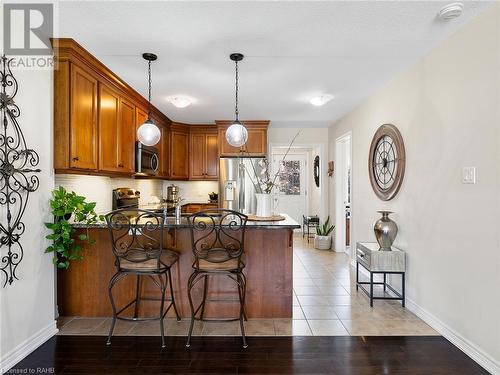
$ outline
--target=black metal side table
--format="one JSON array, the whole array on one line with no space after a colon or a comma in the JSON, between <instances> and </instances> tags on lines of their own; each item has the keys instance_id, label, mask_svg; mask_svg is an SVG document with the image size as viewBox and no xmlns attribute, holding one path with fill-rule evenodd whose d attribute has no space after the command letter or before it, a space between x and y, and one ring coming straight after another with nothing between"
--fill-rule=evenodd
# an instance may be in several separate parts
<instances>
[{"instance_id":1,"label":"black metal side table","mask_svg":"<svg viewBox=\"0 0 500 375\"><path fill-rule=\"evenodd\" d=\"M373 300L401 300L402 307L405 307L405 273L406 269L405 254L402 250L392 247L392 251L380 251L378 243L366 242L357 242L356 247L356 290L361 289L370 298L370 306L373 307ZM394 275L392 274L401 275L402 289L400 293L387 283L387 275ZM383 285L384 292L388 289L396 296L375 296L373 289L374 285ZM360 265L367 270L370 275L370 281L359 281L359 267ZM377 274L383 274L383 282L375 282L373 276ZM370 285L368 291L363 285Z\"/></svg>"},{"instance_id":2,"label":"black metal side table","mask_svg":"<svg viewBox=\"0 0 500 375\"><path fill-rule=\"evenodd\" d=\"M316 215L311 216L307 216L303 215L303 222L302 226L303 232L303 239L306 234L307 234L307 240L309 244L309 240L311 237L310 232L310 228L316 229L319 225L319 217ZM307 228L307 233L305 230L306 226Z\"/></svg>"}]
</instances>

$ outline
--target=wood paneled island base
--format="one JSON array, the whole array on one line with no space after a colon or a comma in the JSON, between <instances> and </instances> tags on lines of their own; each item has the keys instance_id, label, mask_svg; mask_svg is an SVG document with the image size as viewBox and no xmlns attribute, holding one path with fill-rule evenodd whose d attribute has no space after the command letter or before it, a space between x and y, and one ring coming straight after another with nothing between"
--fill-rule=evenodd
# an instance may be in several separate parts
<instances>
[{"instance_id":1,"label":"wood paneled island base","mask_svg":"<svg viewBox=\"0 0 500 375\"><path fill-rule=\"evenodd\" d=\"M300 227L292 220L276 225L268 223L249 225L246 232L244 261L246 265L244 272L247 278L247 290L245 307L248 318L292 318L293 292L292 280L293 244L293 229ZM112 313L108 295L108 282L116 271L114 256L111 249L110 236L107 228L103 226L94 226L87 228L79 228L77 232L88 230L90 237L96 241L92 246L83 246L83 260L71 263L69 270L59 270L57 283L58 295L58 307L60 316L109 317ZM193 255L191 248L190 229L185 226L166 226L165 245L179 252L179 261L172 269L174 291L177 307L182 318L190 318L189 302L187 296L187 281L192 271ZM237 317L239 305L236 284L225 276L217 275L209 277L209 290L205 314L206 318L216 318ZM118 306L123 306L135 298L136 277L132 275L120 281L113 289L114 296ZM148 277L142 277L141 288L143 297L160 297L160 291ZM141 301L140 314L150 316L157 315L159 311L159 302L149 301ZM199 301L201 297L202 282L193 289L195 301ZM131 316L133 312L133 304L127 311ZM174 317L173 311L169 311L167 316ZM210 303L210 299L218 300Z\"/></svg>"}]
</instances>

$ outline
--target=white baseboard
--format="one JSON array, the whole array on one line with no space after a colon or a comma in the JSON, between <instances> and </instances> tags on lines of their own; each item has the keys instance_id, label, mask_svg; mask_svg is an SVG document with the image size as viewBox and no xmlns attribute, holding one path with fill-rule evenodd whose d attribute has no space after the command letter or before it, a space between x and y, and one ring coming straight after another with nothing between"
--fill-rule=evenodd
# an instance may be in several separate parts
<instances>
[{"instance_id":1,"label":"white baseboard","mask_svg":"<svg viewBox=\"0 0 500 375\"><path fill-rule=\"evenodd\" d=\"M50 323L50 324L43 328L20 344L9 352L2 358L0 360L0 374L6 373L8 370L18 363L41 345L57 333L58 331L56 324L56 320Z\"/></svg>"},{"instance_id":2,"label":"white baseboard","mask_svg":"<svg viewBox=\"0 0 500 375\"><path fill-rule=\"evenodd\" d=\"M500 363L498 362L488 354L464 337L430 313L416 304L413 300L406 298L406 308L407 308L458 348L481 366L492 374L496 375L500 375Z\"/></svg>"},{"instance_id":3,"label":"white baseboard","mask_svg":"<svg viewBox=\"0 0 500 375\"><path fill-rule=\"evenodd\" d=\"M500 363L474 344L444 323L432 314L418 305L412 300L407 297L405 298L406 308L412 312L444 337L481 366L492 374L496 375L500 375ZM355 270L356 265L356 261L352 258L351 265ZM360 268L360 273L369 274L361 266Z\"/></svg>"}]
</instances>

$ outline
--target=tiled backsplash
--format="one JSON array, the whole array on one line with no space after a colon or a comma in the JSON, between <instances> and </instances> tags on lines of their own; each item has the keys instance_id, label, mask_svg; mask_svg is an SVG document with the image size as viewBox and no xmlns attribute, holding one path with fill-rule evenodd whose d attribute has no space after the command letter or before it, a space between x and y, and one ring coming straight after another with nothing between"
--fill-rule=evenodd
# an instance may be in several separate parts
<instances>
[{"instance_id":1,"label":"tiled backsplash","mask_svg":"<svg viewBox=\"0 0 500 375\"><path fill-rule=\"evenodd\" d=\"M208 194L211 192L218 192L218 181L164 181L164 194L166 197L166 190L168 185L173 184L179 186L181 198L185 199L191 202L204 202L209 200Z\"/></svg>"},{"instance_id":2,"label":"tiled backsplash","mask_svg":"<svg viewBox=\"0 0 500 375\"><path fill-rule=\"evenodd\" d=\"M55 177L55 186L62 186L70 191L74 191L78 194L86 197L88 201L92 201L97 202L96 211L100 213L110 212L112 205L112 190L121 187L126 187L136 189L141 192L140 204L145 205L151 203L157 203L162 196L166 194L166 189L172 182L180 187L180 196L189 201L204 201L208 200L208 193L213 191L218 192L218 182L214 181L165 181L149 179L113 178L98 176L75 175L65 174L57 174Z\"/></svg>"}]
</instances>

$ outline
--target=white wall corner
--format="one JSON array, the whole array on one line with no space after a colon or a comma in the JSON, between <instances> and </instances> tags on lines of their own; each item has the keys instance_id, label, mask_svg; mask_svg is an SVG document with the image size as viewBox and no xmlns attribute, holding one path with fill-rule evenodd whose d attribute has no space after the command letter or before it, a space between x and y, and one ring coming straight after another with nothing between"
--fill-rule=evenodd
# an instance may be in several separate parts
<instances>
[{"instance_id":1,"label":"white wall corner","mask_svg":"<svg viewBox=\"0 0 500 375\"><path fill-rule=\"evenodd\" d=\"M405 299L406 308L417 316L448 340L477 363L492 374L496 375L500 375L500 364L492 357L486 353L475 344L471 342L444 323L442 321L407 297ZM362 267L358 271L366 277L369 277L369 273ZM356 268L356 260L352 258L350 264L354 271ZM399 292L401 291L393 285Z\"/></svg>"},{"instance_id":2,"label":"white wall corner","mask_svg":"<svg viewBox=\"0 0 500 375\"><path fill-rule=\"evenodd\" d=\"M0 359L0 374L7 373L7 371L18 363L39 347L53 336L57 334L58 331L55 320L24 341L5 355L4 357Z\"/></svg>"},{"instance_id":3,"label":"white wall corner","mask_svg":"<svg viewBox=\"0 0 500 375\"><path fill-rule=\"evenodd\" d=\"M447 325L435 316L414 302L414 301L406 297L406 308L412 312L448 340L459 349L492 374L500 375L500 363L496 361L493 357L486 353L480 348Z\"/></svg>"}]
</instances>

